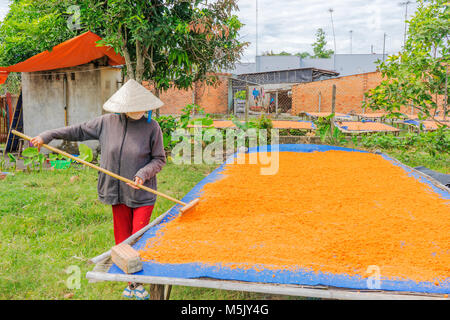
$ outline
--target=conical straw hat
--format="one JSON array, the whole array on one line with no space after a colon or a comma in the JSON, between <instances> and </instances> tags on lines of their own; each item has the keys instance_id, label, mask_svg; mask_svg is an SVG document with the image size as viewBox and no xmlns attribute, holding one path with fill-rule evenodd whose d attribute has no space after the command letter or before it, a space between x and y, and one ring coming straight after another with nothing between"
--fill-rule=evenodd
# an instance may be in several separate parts
<instances>
[{"instance_id":1,"label":"conical straw hat","mask_svg":"<svg viewBox=\"0 0 450 320\"><path fill-rule=\"evenodd\" d=\"M161 107L164 103L154 95L150 91L134 80L130 79L116 92L107 100L103 106L103 109L110 112L117 113L136 112L153 110Z\"/></svg>"}]
</instances>

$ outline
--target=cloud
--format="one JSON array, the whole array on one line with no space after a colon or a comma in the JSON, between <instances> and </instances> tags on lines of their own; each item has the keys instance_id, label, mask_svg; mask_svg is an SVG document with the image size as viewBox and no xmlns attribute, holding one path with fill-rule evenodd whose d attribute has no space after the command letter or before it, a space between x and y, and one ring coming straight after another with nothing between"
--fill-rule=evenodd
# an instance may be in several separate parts
<instances>
[{"instance_id":1,"label":"cloud","mask_svg":"<svg viewBox=\"0 0 450 320\"><path fill-rule=\"evenodd\" d=\"M311 44L315 41L315 33L318 28L323 28L326 33L326 40L328 49L334 49L333 32L330 13L327 9L333 8L333 19L337 53L350 53L350 30L352 30L352 53L370 53L372 44L376 53L381 53L383 49L383 34L387 32L386 45L386 52L391 53L398 52L403 44L404 26L404 6L399 5L400 1L382 0L330 0L326 2L314 0L258 0L258 53L272 50L276 52L286 51L294 53L306 51L312 52ZM254 61L256 46L256 0L238 0L240 10L236 14L245 25L240 33L241 40L251 42L250 46L246 49L242 61ZM410 4L408 8L409 18L418 4Z\"/></svg>"},{"instance_id":2,"label":"cloud","mask_svg":"<svg viewBox=\"0 0 450 320\"><path fill-rule=\"evenodd\" d=\"M8 12L9 10L9 5L10 1L8 0L0 0L0 21L2 21Z\"/></svg>"}]
</instances>

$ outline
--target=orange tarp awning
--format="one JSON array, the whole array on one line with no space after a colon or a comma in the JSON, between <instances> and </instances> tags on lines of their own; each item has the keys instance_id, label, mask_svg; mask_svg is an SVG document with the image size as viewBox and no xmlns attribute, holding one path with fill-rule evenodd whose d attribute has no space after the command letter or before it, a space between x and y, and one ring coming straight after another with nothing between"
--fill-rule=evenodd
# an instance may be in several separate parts
<instances>
[{"instance_id":1,"label":"orange tarp awning","mask_svg":"<svg viewBox=\"0 0 450 320\"><path fill-rule=\"evenodd\" d=\"M45 51L34 56L24 61L8 67L0 67L0 84L5 82L9 72L29 72L51 70L62 68L71 67L84 64L102 57L106 55L109 59L108 63L111 65L121 65L125 63L124 58L120 55L115 53L114 49L108 46L97 46L96 42L103 39L90 31L87 32L66 41L56 46L50 51Z\"/></svg>"}]
</instances>

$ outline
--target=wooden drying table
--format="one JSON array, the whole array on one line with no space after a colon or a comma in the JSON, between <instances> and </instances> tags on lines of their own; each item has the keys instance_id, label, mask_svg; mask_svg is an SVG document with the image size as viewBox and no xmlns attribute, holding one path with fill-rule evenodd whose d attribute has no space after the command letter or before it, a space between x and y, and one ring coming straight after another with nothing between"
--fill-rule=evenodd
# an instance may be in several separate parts
<instances>
[{"instance_id":1,"label":"wooden drying table","mask_svg":"<svg viewBox=\"0 0 450 320\"><path fill-rule=\"evenodd\" d=\"M150 295L152 300L168 300L170 297L171 286L174 285L195 287L210 288L223 290L242 291L279 295L298 296L315 298L334 299L357 300L422 300L439 299L450 300L449 296L442 294L435 294L399 291L375 290L362 290L325 286L313 286L290 284L282 284L215 279L211 278L181 278L126 274L111 274L107 272L112 265L110 254L110 250L88 261L95 266L92 271L87 272L86 276L90 283L103 281L124 282L136 282L146 284L150 284ZM170 210L157 218L151 223L124 241L132 246L147 230L160 223L168 215ZM446 191L450 190L431 177L415 169L405 165L392 157L388 156L395 162L401 164L414 172L426 178L437 187Z\"/></svg>"}]
</instances>

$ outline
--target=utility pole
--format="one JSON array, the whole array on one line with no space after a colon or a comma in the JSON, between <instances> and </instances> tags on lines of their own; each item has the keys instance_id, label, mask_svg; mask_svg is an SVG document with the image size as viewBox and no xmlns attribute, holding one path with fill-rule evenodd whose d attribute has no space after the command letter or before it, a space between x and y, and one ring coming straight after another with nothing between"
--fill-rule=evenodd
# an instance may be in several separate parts
<instances>
[{"instance_id":1,"label":"utility pole","mask_svg":"<svg viewBox=\"0 0 450 320\"><path fill-rule=\"evenodd\" d=\"M336 54L336 44L335 33L333 19L333 13L334 11L331 7L328 11L330 12L332 27L333 34L334 44L334 54Z\"/></svg>"},{"instance_id":2,"label":"utility pole","mask_svg":"<svg viewBox=\"0 0 450 320\"><path fill-rule=\"evenodd\" d=\"M349 31L350 35L350 54L352 54L352 36L353 30L351 30Z\"/></svg>"},{"instance_id":3,"label":"utility pole","mask_svg":"<svg viewBox=\"0 0 450 320\"><path fill-rule=\"evenodd\" d=\"M404 46L403 46L404 48L406 43L407 27L407 22L406 24L407 19L407 15L408 5L412 3L413 2L409 0L404 2L399 3L400 6L405 6L405 10L404 27Z\"/></svg>"},{"instance_id":4,"label":"utility pole","mask_svg":"<svg viewBox=\"0 0 450 320\"><path fill-rule=\"evenodd\" d=\"M256 63L256 58L258 55L258 0L256 0L256 48L255 61Z\"/></svg>"},{"instance_id":5,"label":"utility pole","mask_svg":"<svg viewBox=\"0 0 450 320\"><path fill-rule=\"evenodd\" d=\"M383 38L383 63L385 60L385 47L386 37L386 33L384 33Z\"/></svg>"}]
</instances>

